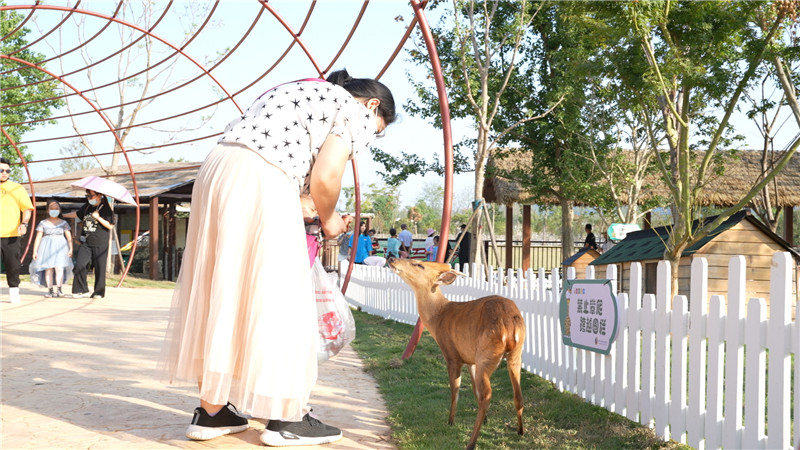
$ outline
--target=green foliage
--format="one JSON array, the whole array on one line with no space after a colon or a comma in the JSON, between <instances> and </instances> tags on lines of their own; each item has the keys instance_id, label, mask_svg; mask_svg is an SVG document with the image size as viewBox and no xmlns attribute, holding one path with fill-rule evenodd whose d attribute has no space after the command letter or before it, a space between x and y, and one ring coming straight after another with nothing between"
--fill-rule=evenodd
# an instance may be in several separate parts
<instances>
[{"instance_id":1,"label":"green foliage","mask_svg":"<svg viewBox=\"0 0 800 450\"><path fill-rule=\"evenodd\" d=\"M381 176L385 184L394 187L399 186L412 175L424 175L428 173L433 173L443 177L445 170L444 166L436 153L432 154L430 162L418 155L402 152L400 157L392 155L379 148L372 147L370 150L374 161L383 165L385 171L378 171L377 174ZM458 152L454 150L454 173L462 173L470 170L468 159Z\"/></svg>"},{"instance_id":2,"label":"green foliage","mask_svg":"<svg viewBox=\"0 0 800 450\"><path fill-rule=\"evenodd\" d=\"M463 448L469 439L477 412L477 405L468 373L464 370L454 426L447 425L450 397L446 364L436 343L426 331L411 358L400 360L413 327L353 310L358 332L352 344L362 358L366 370L376 378L389 412L388 420L392 428L392 435L400 449L442 449ZM478 441L478 448L511 449L550 448L685 448L674 442L665 442L659 439L652 430L584 401L574 394L559 392L552 383L523 370L521 380L524 403L524 436L517 435L512 393L506 366L504 361L491 378L493 392L487 420L482 427Z\"/></svg>"},{"instance_id":3,"label":"green foliage","mask_svg":"<svg viewBox=\"0 0 800 450\"><path fill-rule=\"evenodd\" d=\"M788 31L785 20L777 16L770 3L762 2L619 2L595 3L598 21L605 26L614 42L624 49L630 49L629 61L637 61L632 66L610 50L605 54L610 62L608 76L619 80L619 90L628 91L647 100L650 105L657 103L663 112L658 127L664 132L669 151L666 155L656 153L659 170L668 188L675 229L668 243L667 256L675 263L683 250L719 224L714 222L699 230L692 229L691 222L702 214L699 198L710 177L725 175L722 160L723 149L735 147L740 139L728 122L734 111L741 107L742 93L752 88L768 70L771 59L782 52L778 42ZM719 222L742 207L757 192L753 190L737 204L722 213ZM637 77L623 75L631 66Z\"/></svg>"},{"instance_id":4,"label":"green foliage","mask_svg":"<svg viewBox=\"0 0 800 450\"><path fill-rule=\"evenodd\" d=\"M46 120L52 115L52 110L61 106L64 101L56 97L60 94L57 82L44 72L7 58L0 58L0 71L4 73L0 79L0 100L3 106L0 123L14 143L21 142L24 134L39 126L55 122ZM6 55L38 65L45 61L45 56L25 47L28 43L25 37L30 31L27 27L22 27L11 34L25 17L13 11L0 11L0 36L4 37L0 44L0 54ZM0 134L0 154L13 163L21 161L17 152L4 134ZM11 177L19 178L21 171L20 166L12 166L14 172ZM18 146L26 160L31 159L31 155L25 153L25 146Z\"/></svg>"},{"instance_id":5,"label":"green foliage","mask_svg":"<svg viewBox=\"0 0 800 450\"><path fill-rule=\"evenodd\" d=\"M372 228L376 229L380 233L387 233L390 227L394 226L395 219L398 217L397 213L399 205L399 197L397 193L397 189L393 187L379 187L374 184L369 184L370 193L365 196L362 205L362 210L367 213L372 213L376 215L372 224Z\"/></svg>"},{"instance_id":6,"label":"green foliage","mask_svg":"<svg viewBox=\"0 0 800 450\"><path fill-rule=\"evenodd\" d=\"M563 98L561 105L552 113L538 120L525 123L508 136L506 149L497 153L496 158L513 158L521 163L514 168L493 173L517 180L540 203L555 197L596 205L608 198L609 194L605 184L598 183L600 175L595 169L593 161L587 156L591 147L602 154L614 145L613 141L600 133L604 130L586 122L586 117L594 117L587 112L588 99L593 87L593 78L598 75L597 68L592 62L598 44L584 37L589 31L584 22L573 19L575 15L583 13L573 5L554 3L542 9L531 27L531 38L527 43L526 54L531 55L526 71L518 86L520 96L504 96L501 101L505 103L509 112L500 119L509 123L523 119L525 110L539 109ZM528 104L528 108L512 108L520 101Z\"/></svg>"}]
</instances>

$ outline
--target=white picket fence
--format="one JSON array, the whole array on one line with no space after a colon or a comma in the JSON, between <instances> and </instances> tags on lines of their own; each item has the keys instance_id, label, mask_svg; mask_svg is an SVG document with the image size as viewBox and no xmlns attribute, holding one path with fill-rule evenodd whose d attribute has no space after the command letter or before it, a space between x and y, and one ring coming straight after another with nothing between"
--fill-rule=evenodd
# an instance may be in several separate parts
<instances>
[{"instance_id":1,"label":"white picket fence","mask_svg":"<svg viewBox=\"0 0 800 450\"><path fill-rule=\"evenodd\" d=\"M563 345L559 320L559 294L554 296L550 286L561 286L557 270L546 276L546 271L490 271L491 276L464 277L441 290L452 301L465 301L488 295L503 295L515 301L526 319L527 331L523 368L554 383L560 390L572 392L601 407L653 428L663 439L673 439L696 448L786 449L800 446L800 426L795 426L791 416L800 417L800 400L792 392L800 377L800 364L791 362L800 349L800 328L792 319L792 257L787 253L777 253L773 256L768 317L765 299L745 299L745 257L732 257L729 265L727 311L724 297L714 295L707 304L707 260L698 257L692 262L690 297L675 296L670 305L670 264L662 260L658 266L657 294L642 295L642 267L637 263L631 267L631 292L616 294L621 313L618 335L609 356ZM418 319L415 297L406 284L389 269L356 265L346 294L347 300L367 313L414 325ZM484 274L483 267L472 267L469 273ZM609 279L616 279L616 267L610 266ZM593 266L588 267L586 278L593 278Z\"/></svg>"}]
</instances>

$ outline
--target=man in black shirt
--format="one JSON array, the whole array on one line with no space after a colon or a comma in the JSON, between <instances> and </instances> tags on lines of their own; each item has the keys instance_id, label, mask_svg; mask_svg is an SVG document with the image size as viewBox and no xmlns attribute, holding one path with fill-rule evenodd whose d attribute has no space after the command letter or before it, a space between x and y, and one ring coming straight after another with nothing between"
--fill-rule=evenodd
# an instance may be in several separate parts
<instances>
[{"instance_id":1,"label":"man in black shirt","mask_svg":"<svg viewBox=\"0 0 800 450\"><path fill-rule=\"evenodd\" d=\"M588 247L597 250L597 245L595 236L592 231L592 225L586 223L585 230L587 234L584 244L584 248Z\"/></svg>"},{"instance_id":2,"label":"man in black shirt","mask_svg":"<svg viewBox=\"0 0 800 450\"><path fill-rule=\"evenodd\" d=\"M469 264L471 255L471 241L472 237L471 233L467 231L467 227L464 223L460 227L460 232L456 239L457 242L459 238L462 234L463 236L461 242L458 247L458 256L460 265Z\"/></svg>"}]
</instances>

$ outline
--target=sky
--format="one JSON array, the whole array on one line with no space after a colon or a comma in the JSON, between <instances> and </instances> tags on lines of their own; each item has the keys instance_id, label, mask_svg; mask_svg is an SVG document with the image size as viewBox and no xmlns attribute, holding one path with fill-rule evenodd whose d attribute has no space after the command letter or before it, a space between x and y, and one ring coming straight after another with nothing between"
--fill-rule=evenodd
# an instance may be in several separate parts
<instances>
[{"instance_id":1,"label":"sky","mask_svg":"<svg viewBox=\"0 0 800 450\"><path fill-rule=\"evenodd\" d=\"M250 24L262 8L256 1L221 1L212 21L184 51L205 67L212 67L207 61L219 55L231 55L211 74L231 93L241 91L234 99L243 110L261 93L280 83L317 75L315 70L300 46L295 46L269 74L249 88L243 89L282 56L291 39L285 28L267 12L261 17L256 27L249 31ZM390 0L372 0L358 28L332 69L346 68L354 77L376 76L391 55L413 17L408 1ZM424 79L425 70L409 62L404 49L381 79L394 93L401 120L387 128L386 137L374 142L376 147L398 156L403 152L443 158L443 133L424 120L410 115L403 108L406 103L418 101L408 79ZM106 84L110 85L97 91L97 104L119 104L116 81L126 73L135 73L147 64L143 57L122 62L118 57L103 61L104 57L120 47L120 27L113 25L86 46L89 55L84 60L78 50L65 57L63 69L56 61L48 63L48 68L57 73L68 73L94 62L91 72L82 71L66 76L67 81L82 91ZM328 66L346 38L364 2L354 0L319 1L300 38L322 67ZM125 144L129 147L144 147L168 142L176 137L172 133L158 130L191 129L182 133L177 140L210 135L220 131L240 113L230 101L216 108L201 111L192 120L178 119L161 122L152 128L138 127ZM197 82L164 95L142 110L137 119L138 124L155 120L210 103L221 96L221 87L207 77ZM188 161L202 161L217 139L207 138L193 143L167 147L151 154L130 152L133 163L150 163L182 158ZM190 22L190 10L211 3L195 2L176 2L172 13L154 29L156 34L171 42L180 43ZM68 20L55 32L34 44L33 49L47 56L75 47L80 40L80 32L74 21ZM428 185L444 185L441 176L412 176L400 188L401 205L413 204ZM269 1L294 30L299 30L311 1ZM377 172L383 168L373 161L368 151L357 157L363 193L369 184L383 184ZM25 136L25 141L73 135L72 124L64 118L55 125L46 125ZM33 40L61 20L61 12L40 10L36 14L29 40ZM58 158L68 139L28 144L35 159ZM761 137L754 125L740 114L733 120L737 133L745 135L748 148L761 148ZM454 200L468 199L474 188L474 172L454 176ZM184 80L196 75L199 69L187 59L183 58L171 69L170 80ZM30 164L34 181L62 173L58 163ZM93 113L76 118L81 132L101 131L108 128ZM115 3L107 1L83 1L80 8L111 16ZM84 21L79 28L89 37L108 22L90 16L74 15ZM453 123L453 143L475 134L470 123L457 121ZM797 132L797 126L790 121L774 147L781 150ZM110 151L114 141L106 134L87 138L101 151ZM162 55L173 50L157 41L156 52ZM174 82L166 85L156 84L151 89L156 92L171 89ZM342 185L353 186L349 164ZM44 5L68 6L75 2L43 1ZM247 32L245 43L230 54L230 49ZM7 5L28 5L33 2L7 0ZM72 106L76 111L88 110L86 104L77 103ZM438 13L432 12L428 17L431 24L438 22ZM167 2L155 2L156 9L164 8ZM140 23L144 21L127 16L125 20ZM130 92L126 92L126 101L136 97Z\"/></svg>"}]
</instances>

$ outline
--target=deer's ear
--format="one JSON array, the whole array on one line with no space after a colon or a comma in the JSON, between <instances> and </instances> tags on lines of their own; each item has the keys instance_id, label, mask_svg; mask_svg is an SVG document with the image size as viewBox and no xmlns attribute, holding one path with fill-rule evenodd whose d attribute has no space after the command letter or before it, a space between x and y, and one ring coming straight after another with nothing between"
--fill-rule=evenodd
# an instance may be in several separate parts
<instances>
[{"instance_id":1,"label":"deer's ear","mask_svg":"<svg viewBox=\"0 0 800 450\"><path fill-rule=\"evenodd\" d=\"M457 277L458 277L459 273L455 271L448 271L441 274L440 275L438 281L441 284L449 285L456 281Z\"/></svg>"}]
</instances>

